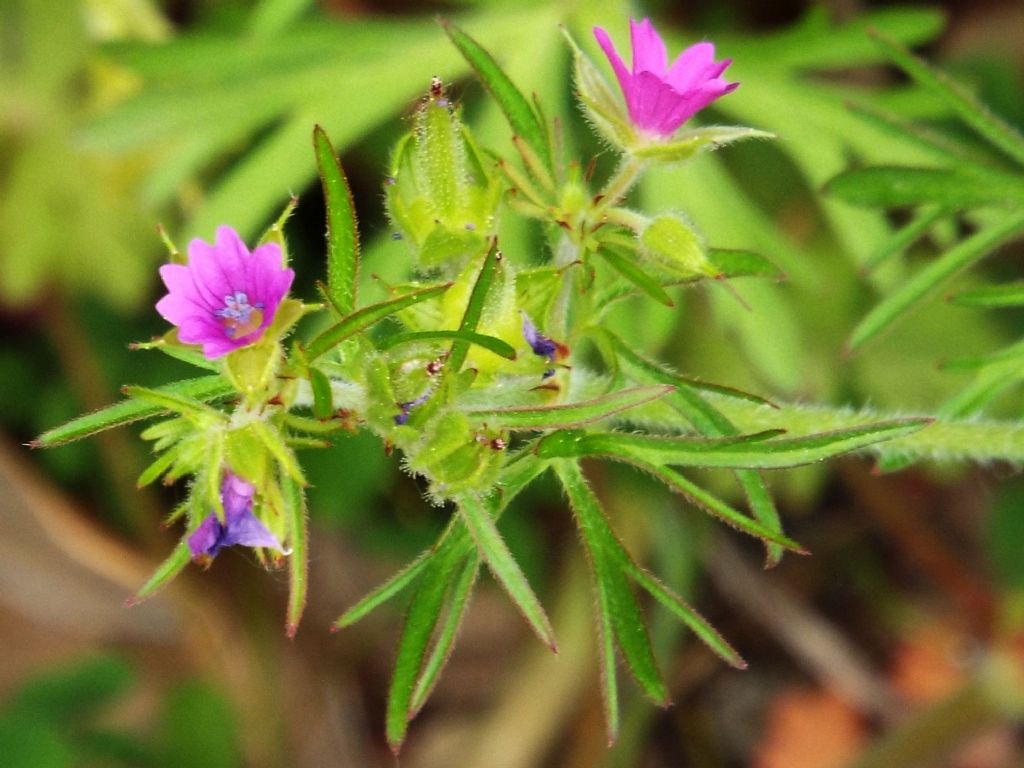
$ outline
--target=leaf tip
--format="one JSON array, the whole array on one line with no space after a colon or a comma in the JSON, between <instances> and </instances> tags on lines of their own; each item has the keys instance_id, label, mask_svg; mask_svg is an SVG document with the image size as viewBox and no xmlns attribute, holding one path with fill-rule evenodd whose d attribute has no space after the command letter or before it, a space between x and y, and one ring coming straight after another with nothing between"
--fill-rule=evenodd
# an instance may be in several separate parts
<instances>
[{"instance_id":1,"label":"leaf tip","mask_svg":"<svg viewBox=\"0 0 1024 768\"><path fill-rule=\"evenodd\" d=\"M123 607L127 609L132 608L143 602L143 598L138 595L133 595L123 601Z\"/></svg>"},{"instance_id":2,"label":"leaf tip","mask_svg":"<svg viewBox=\"0 0 1024 768\"><path fill-rule=\"evenodd\" d=\"M298 628L298 624L294 622L288 622L285 627L285 631L286 637L290 640L294 640L297 633Z\"/></svg>"}]
</instances>

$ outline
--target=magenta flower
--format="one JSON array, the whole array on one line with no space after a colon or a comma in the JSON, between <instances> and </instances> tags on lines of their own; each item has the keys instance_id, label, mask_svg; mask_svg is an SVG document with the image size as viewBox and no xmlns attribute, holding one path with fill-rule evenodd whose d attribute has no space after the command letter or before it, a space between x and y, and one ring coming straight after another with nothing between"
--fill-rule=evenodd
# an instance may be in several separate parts
<instances>
[{"instance_id":1,"label":"magenta flower","mask_svg":"<svg viewBox=\"0 0 1024 768\"><path fill-rule=\"evenodd\" d=\"M205 358L212 360L257 341L272 321L279 305L290 289L295 273L283 266L281 248L275 243L263 244L250 253L234 229L223 225L217 229L215 245L199 239L190 242L188 265L172 264L162 266L158 271L169 293L157 302L156 309L167 321L177 326L179 340L187 344L201 344Z\"/></svg>"},{"instance_id":2,"label":"magenta flower","mask_svg":"<svg viewBox=\"0 0 1024 768\"><path fill-rule=\"evenodd\" d=\"M221 487L221 500L224 510L224 524L219 520L216 514L210 514L186 540L193 559L214 558L222 548L238 544L251 547L267 547L282 551L281 543L252 512L255 489L253 485L227 470L224 475Z\"/></svg>"},{"instance_id":3,"label":"magenta flower","mask_svg":"<svg viewBox=\"0 0 1024 768\"><path fill-rule=\"evenodd\" d=\"M594 27L594 35L610 62L621 87L630 117L634 125L642 131L660 138L669 137L692 116L715 100L738 87L739 82L728 82L720 77L732 60L716 62L714 46L711 42L701 42L686 48L669 67L664 43L648 18L638 22L630 20L633 57L632 71L628 71L606 31L600 27Z\"/></svg>"}]
</instances>

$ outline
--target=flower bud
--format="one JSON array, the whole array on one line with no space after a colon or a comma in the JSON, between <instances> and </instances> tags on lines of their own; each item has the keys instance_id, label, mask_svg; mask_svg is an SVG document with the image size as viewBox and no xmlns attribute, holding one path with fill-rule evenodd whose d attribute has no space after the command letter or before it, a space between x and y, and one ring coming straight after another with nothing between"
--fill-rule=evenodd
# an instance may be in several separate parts
<instances>
[{"instance_id":1,"label":"flower bud","mask_svg":"<svg viewBox=\"0 0 1024 768\"><path fill-rule=\"evenodd\" d=\"M489 164L480 153L444 93L439 80L435 79L429 96L417 112L413 131L399 142L392 159L391 174L386 190L387 209L393 224L402 238L409 242L420 264L425 267L435 267L454 262L456 267L484 251L494 227L494 218L500 187L489 170Z\"/></svg>"},{"instance_id":2,"label":"flower bud","mask_svg":"<svg viewBox=\"0 0 1024 768\"><path fill-rule=\"evenodd\" d=\"M676 277L683 278L692 278L700 276L714 276L718 273L707 258L705 244L701 235L689 224L679 216L670 214L661 214L651 220L639 235L640 253L641 258L647 259L655 266Z\"/></svg>"}]
</instances>

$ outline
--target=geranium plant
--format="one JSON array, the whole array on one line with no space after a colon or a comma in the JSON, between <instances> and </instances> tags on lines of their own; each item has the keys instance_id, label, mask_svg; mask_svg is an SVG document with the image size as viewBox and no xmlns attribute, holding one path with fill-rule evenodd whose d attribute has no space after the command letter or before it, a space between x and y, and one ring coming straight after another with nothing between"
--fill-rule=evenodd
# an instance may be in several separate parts
<instances>
[{"instance_id":1,"label":"geranium plant","mask_svg":"<svg viewBox=\"0 0 1024 768\"><path fill-rule=\"evenodd\" d=\"M402 456L403 468L423 481L428 501L451 511L448 525L434 546L339 617L332 628L348 627L400 592L412 591L388 699L387 740L397 752L445 665L482 566L490 571L540 640L554 651L558 644L545 610L500 532L499 523L514 497L544 473L552 472L563 488L590 567L606 723L610 740L618 733L617 657L655 703L668 704L668 692L652 651L636 587L661 604L729 664L743 668L744 660L704 618L630 555L610 524L582 466L587 459L629 463L740 532L762 540L769 566L802 547L784 533L762 471L821 461L847 452L884 449L912 456L943 454L997 426L933 424L929 417L878 418L870 414L779 407L756 395L679 374L642 353L643 341L610 321L610 310L623 301L649 301L672 308L678 286L725 285L741 279L777 280L778 270L758 253L716 248L678 211L645 210L632 204L629 193L649 169L672 164L685 175L687 158L743 140L773 138L757 127L685 125L718 98L743 99L710 42L696 43L671 60L650 20L631 21L632 57L628 68L605 28L592 31L610 66L613 80L568 37L582 112L618 160L608 178L593 179L586 158L568 158L558 130L473 38L451 23L444 29L502 109L512 131L513 156L503 156L479 144L439 79L432 82L382 176L388 216L409 257L406 273L384 301L366 305L358 299L360 251L350 190L325 128L313 128L313 146L327 205L326 280L310 302L289 295L294 277L283 229L295 200L251 250L227 222L210 243L198 238L159 271L167 292L155 308L173 327L159 339L136 346L166 353L203 369L205 375L155 388L126 387L127 400L47 432L35 444L52 447L125 423L153 419L141 436L152 443L155 459L138 482L184 483L188 494L169 519L181 522L182 542L132 600L151 596L191 563L206 564L226 546L248 546L267 567L287 567L291 584L285 627L294 636L307 599L306 481L299 454L365 429ZM749 507L739 509L681 471L695 466L732 470ZM505 216L538 222L544 244L534 254L506 250L497 233Z\"/></svg>"}]
</instances>

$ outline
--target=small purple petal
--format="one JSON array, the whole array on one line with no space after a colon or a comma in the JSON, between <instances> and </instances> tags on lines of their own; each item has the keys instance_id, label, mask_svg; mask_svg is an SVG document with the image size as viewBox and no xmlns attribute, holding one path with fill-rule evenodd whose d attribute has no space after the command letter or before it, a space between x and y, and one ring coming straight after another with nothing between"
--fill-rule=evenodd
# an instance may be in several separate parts
<instances>
[{"instance_id":1,"label":"small purple petal","mask_svg":"<svg viewBox=\"0 0 1024 768\"><path fill-rule=\"evenodd\" d=\"M550 363L554 358L559 346L550 338L540 333L532 321L526 313L522 311L522 332L524 337L534 354L540 356L545 357Z\"/></svg>"},{"instance_id":2,"label":"small purple petal","mask_svg":"<svg viewBox=\"0 0 1024 768\"><path fill-rule=\"evenodd\" d=\"M215 515L211 515L202 521L198 528L187 538L187 544L194 559L205 556L214 557L221 547L219 543L223 532L223 527Z\"/></svg>"},{"instance_id":3,"label":"small purple petal","mask_svg":"<svg viewBox=\"0 0 1024 768\"><path fill-rule=\"evenodd\" d=\"M197 238L190 243L188 265L171 264L160 267L160 275L169 293L157 302L156 309L166 320L179 328L179 339L184 343L201 345L205 358L214 359L259 340L272 321L281 302L287 295L294 279L294 272L284 267L280 246L275 243L262 244L251 254L234 229L222 225L217 230L214 245Z\"/></svg>"},{"instance_id":4,"label":"small purple petal","mask_svg":"<svg viewBox=\"0 0 1024 768\"><path fill-rule=\"evenodd\" d=\"M657 138L666 139L676 132L689 118L718 98L735 89L740 83L731 83L719 78L732 60L716 62L714 45L709 42L701 42L686 48L669 67L664 43L648 18L638 22L631 19L630 26L633 55L631 70L627 70L604 29L595 26L594 35L612 65L621 88L631 120L638 129Z\"/></svg>"},{"instance_id":5,"label":"small purple petal","mask_svg":"<svg viewBox=\"0 0 1024 768\"><path fill-rule=\"evenodd\" d=\"M222 548L235 545L272 548L282 552L280 541L252 512L255 487L230 471L225 471L221 487L221 502L224 509L224 523L214 513L205 518L187 540L187 544L194 559L205 557L214 558Z\"/></svg>"}]
</instances>

